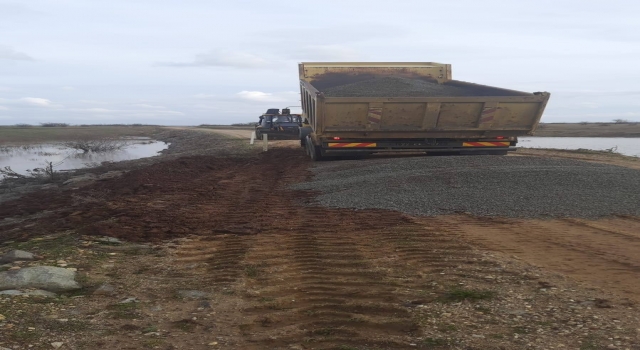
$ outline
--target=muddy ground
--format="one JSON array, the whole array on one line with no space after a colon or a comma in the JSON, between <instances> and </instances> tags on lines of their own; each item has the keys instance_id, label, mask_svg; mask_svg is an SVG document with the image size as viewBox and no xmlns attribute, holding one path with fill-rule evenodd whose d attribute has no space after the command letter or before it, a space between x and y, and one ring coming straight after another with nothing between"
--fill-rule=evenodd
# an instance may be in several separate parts
<instances>
[{"instance_id":1,"label":"muddy ground","mask_svg":"<svg viewBox=\"0 0 640 350\"><path fill-rule=\"evenodd\" d=\"M290 185L308 180L312 164L294 142L276 142L267 154L246 145L246 140L226 138L207 131L171 130L163 137L173 143L166 156L114 165L90 171L126 170L122 176L74 187L58 186L0 203L2 252L18 247L38 254L39 260L19 266L61 264L76 269L84 289L49 299L30 297L0 297L0 347L16 349L52 349L52 342L63 342L62 348L176 349L640 349L640 322L637 307L640 297L637 284L640 265L638 219L614 217L598 220L525 220L455 216L419 218L392 211L332 209L315 206L315 193L289 190ZM106 234L130 243L106 244L98 240ZM104 284L115 287L113 292L104 293ZM126 298L136 298L133 302L121 304Z\"/></svg>"}]
</instances>

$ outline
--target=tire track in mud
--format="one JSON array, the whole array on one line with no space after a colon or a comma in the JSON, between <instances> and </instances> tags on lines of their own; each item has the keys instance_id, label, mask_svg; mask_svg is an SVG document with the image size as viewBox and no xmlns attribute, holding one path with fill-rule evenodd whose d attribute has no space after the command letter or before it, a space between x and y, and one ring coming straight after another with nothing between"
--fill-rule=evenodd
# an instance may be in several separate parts
<instances>
[{"instance_id":1,"label":"tire track in mud","mask_svg":"<svg viewBox=\"0 0 640 350\"><path fill-rule=\"evenodd\" d=\"M579 281L604 289L620 293L626 297L639 300L640 281L637 277L640 272L640 238L637 230L640 224L636 218L616 217L605 218L598 220L572 219L535 220L478 218L465 216L425 219L445 229L466 237L471 241L489 249L515 255L528 262L574 278Z\"/></svg>"},{"instance_id":2,"label":"tire track in mud","mask_svg":"<svg viewBox=\"0 0 640 350\"><path fill-rule=\"evenodd\" d=\"M247 278L244 285L250 291L245 299L250 306L243 311L249 321L239 326L247 341L247 349L289 349L297 346L318 349L360 348L407 349L423 348L419 346L422 326L411 309L436 300L445 291L460 284L461 277L489 287L491 282L486 277L507 279L511 277L502 267L481 257L469 246L458 241L455 236L440 233L402 218L402 224L398 225L398 221L387 222L385 216L378 216L381 226L376 229L345 232L327 232L327 225L310 226L306 232L288 233L267 233L257 236L253 247L247 254L246 264L257 266L259 270L253 278ZM357 221L360 214L353 212L351 220Z\"/></svg>"},{"instance_id":3,"label":"tire track in mud","mask_svg":"<svg viewBox=\"0 0 640 350\"><path fill-rule=\"evenodd\" d=\"M261 261L265 277L254 280L251 286L257 294L247 299L252 306L243 311L252 321L240 327L254 349L277 349L304 344L313 344L313 348L326 349L352 346L379 347L387 349L410 349L411 338L417 334L419 327L413 320L396 291L398 287L397 283L387 279L384 272L374 268L360 251L363 241L362 233L351 233L347 236L329 232L310 232L262 237L271 242L279 242L256 250L250 260Z\"/></svg>"}]
</instances>

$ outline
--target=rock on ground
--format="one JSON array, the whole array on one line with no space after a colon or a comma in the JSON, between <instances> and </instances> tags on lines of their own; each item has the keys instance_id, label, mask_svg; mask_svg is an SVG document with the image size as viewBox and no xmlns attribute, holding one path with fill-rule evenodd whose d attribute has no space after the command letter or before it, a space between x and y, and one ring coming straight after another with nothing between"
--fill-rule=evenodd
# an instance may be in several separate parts
<instances>
[{"instance_id":1,"label":"rock on ground","mask_svg":"<svg viewBox=\"0 0 640 350\"><path fill-rule=\"evenodd\" d=\"M75 281L76 272L63 268L48 266L31 267L23 268L19 270L0 272L0 290L35 288L55 292L61 292L79 289L82 287Z\"/></svg>"},{"instance_id":2,"label":"rock on ground","mask_svg":"<svg viewBox=\"0 0 640 350\"><path fill-rule=\"evenodd\" d=\"M206 299L209 297L209 293L204 292L195 290L181 290L176 293L182 298L187 299L196 299L194 300Z\"/></svg>"},{"instance_id":3,"label":"rock on ground","mask_svg":"<svg viewBox=\"0 0 640 350\"><path fill-rule=\"evenodd\" d=\"M115 293L115 288L113 285L107 284L106 283L101 285L92 293L95 295L111 295Z\"/></svg>"},{"instance_id":4,"label":"rock on ground","mask_svg":"<svg viewBox=\"0 0 640 350\"><path fill-rule=\"evenodd\" d=\"M27 261L34 260L35 257L32 253L20 250L13 250L3 255L0 259L0 264L7 263L9 263L17 261Z\"/></svg>"},{"instance_id":5,"label":"rock on ground","mask_svg":"<svg viewBox=\"0 0 640 350\"><path fill-rule=\"evenodd\" d=\"M96 181L99 178L94 174L90 173L82 175L73 177L67 180L62 184L66 185L85 185Z\"/></svg>"}]
</instances>

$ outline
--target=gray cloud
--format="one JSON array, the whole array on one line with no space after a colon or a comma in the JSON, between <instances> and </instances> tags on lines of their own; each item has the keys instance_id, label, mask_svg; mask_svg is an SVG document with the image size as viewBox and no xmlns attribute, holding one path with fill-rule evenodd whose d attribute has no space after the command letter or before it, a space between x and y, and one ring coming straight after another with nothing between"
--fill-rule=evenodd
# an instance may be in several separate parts
<instances>
[{"instance_id":1,"label":"gray cloud","mask_svg":"<svg viewBox=\"0 0 640 350\"><path fill-rule=\"evenodd\" d=\"M193 0L178 4L172 1L118 0L90 2L75 0L0 0L0 63L0 122L9 124L44 121L113 123L158 122L175 125L250 121L265 108L299 104L298 87L297 61L432 61L452 64L455 79L527 91L550 91L552 95L544 121L609 120L611 115L637 120L639 71L636 67L640 57L640 22L636 20L640 3L627 0L610 0L606 2L541 0L525 9L521 3L501 0L432 2L421 0L405 0L398 6L367 0L328 1L326 6L309 7L306 3L281 0L263 1L218 2ZM44 100L22 100L25 96Z\"/></svg>"},{"instance_id":2,"label":"gray cloud","mask_svg":"<svg viewBox=\"0 0 640 350\"><path fill-rule=\"evenodd\" d=\"M16 17L21 16L29 15L39 13L28 6L15 2L0 2L0 18L12 19L16 19Z\"/></svg>"},{"instance_id":3,"label":"gray cloud","mask_svg":"<svg viewBox=\"0 0 640 350\"><path fill-rule=\"evenodd\" d=\"M28 55L24 53L19 52L10 47L2 45L0 45L0 59L10 60L23 61L34 61L34 59Z\"/></svg>"}]
</instances>

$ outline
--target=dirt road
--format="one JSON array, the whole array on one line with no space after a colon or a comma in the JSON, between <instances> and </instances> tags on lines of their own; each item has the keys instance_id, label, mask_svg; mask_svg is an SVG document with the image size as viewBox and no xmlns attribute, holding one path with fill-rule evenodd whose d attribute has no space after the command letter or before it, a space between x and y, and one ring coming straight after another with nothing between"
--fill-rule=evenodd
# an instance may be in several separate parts
<instances>
[{"instance_id":1,"label":"dirt road","mask_svg":"<svg viewBox=\"0 0 640 350\"><path fill-rule=\"evenodd\" d=\"M251 136L252 130L248 129L231 129L233 128L225 129L211 128L189 127L165 127L166 129L195 131L200 132L215 133L231 137L233 138L246 139L248 140Z\"/></svg>"},{"instance_id":2,"label":"dirt road","mask_svg":"<svg viewBox=\"0 0 640 350\"><path fill-rule=\"evenodd\" d=\"M420 221L435 228L442 232L450 232L462 235L476 246L503 253L507 256L514 256L527 262L553 272L572 278L590 286L614 292L640 302L640 219L633 217L613 217L596 220L573 219L531 220L479 218L467 216L454 216L424 219Z\"/></svg>"},{"instance_id":3,"label":"dirt road","mask_svg":"<svg viewBox=\"0 0 640 350\"><path fill-rule=\"evenodd\" d=\"M0 216L13 217L49 210L50 215L4 225L3 239L23 239L49 233L70 230L86 235L118 237L131 242L173 242L156 256L123 256L102 267L83 266L89 276L105 276L122 291L118 296L71 299L75 318L88 324L86 331L79 331L67 341L95 340L95 332L113 328L116 332L100 333L99 346L132 349L156 346L169 349L209 349L221 346L234 349L507 349L595 346L615 344L616 348L631 348L640 341L638 313L633 303L617 296L640 300L638 277L640 239L637 234L640 223L637 218L613 218L597 221L573 220L511 220L456 217L415 218L394 211L330 209L313 205L314 193L289 190L289 185L308 179L310 162L298 148L282 148L255 156L192 156L165 161L126 173L121 177L52 195L30 195L19 201L0 204ZM140 299L135 314L117 318L99 310L128 297ZM176 299L177 290L200 290L213 295L207 302ZM602 293L580 285L575 281L604 289Z\"/></svg>"}]
</instances>

